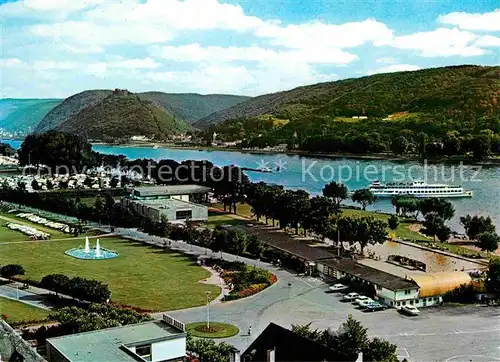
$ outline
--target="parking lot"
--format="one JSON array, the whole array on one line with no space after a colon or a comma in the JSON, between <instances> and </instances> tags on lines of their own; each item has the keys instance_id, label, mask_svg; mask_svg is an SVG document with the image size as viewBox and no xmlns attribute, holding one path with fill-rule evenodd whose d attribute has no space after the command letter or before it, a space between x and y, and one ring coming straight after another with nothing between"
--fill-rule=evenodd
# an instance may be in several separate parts
<instances>
[{"instance_id":1,"label":"parking lot","mask_svg":"<svg viewBox=\"0 0 500 362\"><path fill-rule=\"evenodd\" d=\"M368 333L388 340L397 345L399 357L411 361L487 361L500 360L500 309L481 307L438 307L421 309L421 314L417 316L404 315L393 309L374 312L365 312L356 308L350 303L340 302L341 294L326 293L328 286L320 280L313 278L292 276L281 270L280 280L276 285L253 297L242 300L212 306L210 310L211 319L224 322L234 323L240 327L241 334L229 340L238 348L244 349L271 321L290 329L291 324L306 324L312 321L312 327L323 329L330 328L337 329L349 314L369 328ZM205 320L207 314L205 307L171 313L175 317L187 322ZM248 326L252 326L252 336L247 335Z\"/></svg>"}]
</instances>

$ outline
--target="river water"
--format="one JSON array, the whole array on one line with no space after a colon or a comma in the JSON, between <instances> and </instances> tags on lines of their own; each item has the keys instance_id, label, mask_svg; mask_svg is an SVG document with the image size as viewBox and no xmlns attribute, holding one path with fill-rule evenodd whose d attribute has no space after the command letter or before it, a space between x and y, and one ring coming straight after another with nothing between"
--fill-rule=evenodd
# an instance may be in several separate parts
<instances>
[{"instance_id":1,"label":"river water","mask_svg":"<svg viewBox=\"0 0 500 362\"><path fill-rule=\"evenodd\" d=\"M254 154L226 151L195 150L103 145L93 145L94 150L106 154L122 154L129 158L171 159L178 161L191 160L208 160L218 166L235 165L242 167L254 168L267 167L274 172L246 172L251 180L279 184L291 189L304 189L313 195L320 194L325 184L333 180L343 182L351 190L367 187L375 180L386 182L419 179L425 180L429 183L444 183L464 186L468 190L475 192L472 198L450 199L456 208L456 215L448 224L457 231L463 231L459 224L459 217L467 214L491 216L497 226L500 230L500 167L484 167L456 164L430 164L413 161L363 160L348 158L331 159L281 154ZM387 212L395 212L389 199L380 199L368 209ZM9 141L16 148L20 146L20 141Z\"/></svg>"}]
</instances>

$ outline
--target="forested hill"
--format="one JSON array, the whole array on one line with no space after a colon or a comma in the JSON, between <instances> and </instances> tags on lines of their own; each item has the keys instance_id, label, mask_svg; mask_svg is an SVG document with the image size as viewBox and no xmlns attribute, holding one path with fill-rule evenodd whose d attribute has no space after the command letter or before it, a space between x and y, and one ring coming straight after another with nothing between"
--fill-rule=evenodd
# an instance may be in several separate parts
<instances>
[{"instance_id":1,"label":"forested hill","mask_svg":"<svg viewBox=\"0 0 500 362\"><path fill-rule=\"evenodd\" d=\"M41 133L56 129L65 121L70 119L86 108L91 107L102 101L104 99L112 94L112 90L89 90L74 95L66 99L60 104L55 107L49 112L45 116L35 128L35 133Z\"/></svg>"},{"instance_id":2,"label":"forested hill","mask_svg":"<svg viewBox=\"0 0 500 362\"><path fill-rule=\"evenodd\" d=\"M235 105L249 99L249 97L236 95L214 94L205 95L190 93L181 94L177 93L149 92L138 94L142 99L149 100L158 103L177 118L179 118L189 123L193 123L199 119L215 112Z\"/></svg>"},{"instance_id":3,"label":"forested hill","mask_svg":"<svg viewBox=\"0 0 500 362\"><path fill-rule=\"evenodd\" d=\"M488 67L465 65L430 69L408 72L400 72L374 75L353 79L349 79L301 87L288 91L259 96L227 109L216 112L199 120L194 125L199 128L206 128L210 125L233 119L247 119L264 115L272 115L279 118L291 120L308 117L350 117L355 116L386 117L390 114L398 112L455 113L463 113L469 116L498 114L500 90L500 67Z\"/></svg>"},{"instance_id":4,"label":"forested hill","mask_svg":"<svg viewBox=\"0 0 500 362\"><path fill-rule=\"evenodd\" d=\"M7 132L18 134L24 134L28 133L34 129L40 121L51 109L60 104L62 100L58 99L0 99L0 128Z\"/></svg>"},{"instance_id":5,"label":"forested hill","mask_svg":"<svg viewBox=\"0 0 500 362\"><path fill-rule=\"evenodd\" d=\"M169 135L188 132L191 128L188 124L168 113L160 106L150 101L143 100L137 95L124 90L115 90L110 95L91 106L86 107L79 112L58 125L56 129L70 133L87 136L92 139L106 140L111 139L122 139L137 135L142 135L159 140L163 140Z\"/></svg>"},{"instance_id":6,"label":"forested hill","mask_svg":"<svg viewBox=\"0 0 500 362\"><path fill-rule=\"evenodd\" d=\"M221 95L217 94L209 95L192 94L192 93L181 94L157 92L147 92L143 93L134 93L142 100L151 102L163 108L165 111L178 119L191 123L214 112L234 105L247 99L248 97L232 95ZM80 112L99 103L112 94L113 90L87 90L69 97L43 117L35 130L38 133L44 132L58 128L64 122L75 116Z\"/></svg>"}]
</instances>

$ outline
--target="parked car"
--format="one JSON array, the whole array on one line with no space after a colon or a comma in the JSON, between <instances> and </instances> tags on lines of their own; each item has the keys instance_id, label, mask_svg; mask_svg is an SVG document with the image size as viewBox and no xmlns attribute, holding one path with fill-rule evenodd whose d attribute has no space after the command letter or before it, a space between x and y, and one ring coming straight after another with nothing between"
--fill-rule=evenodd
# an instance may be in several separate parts
<instances>
[{"instance_id":1,"label":"parked car","mask_svg":"<svg viewBox=\"0 0 500 362\"><path fill-rule=\"evenodd\" d=\"M366 305L365 310L368 311L372 312L375 311L383 310L387 309L387 306L383 304L376 302L372 302L374 303L368 303L370 304Z\"/></svg>"},{"instance_id":2,"label":"parked car","mask_svg":"<svg viewBox=\"0 0 500 362\"><path fill-rule=\"evenodd\" d=\"M401 310L402 311L407 314L414 316L419 315L420 313L420 311L414 306L410 305L406 305L402 307Z\"/></svg>"},{"instance_id":3,"label":"parked car","mask_svg":"<svg viewBox=\"0 0 500 362\"><path fill-rule=\"evenodd\" d=\"M359 303L363 301L367 301L369 300L374 301L371 298L361 295L359 297L354 300L353 304L359 305Z\"/></svg>"},{"instance_id":4,"label":"parked car","mask_svg":"<svg viewBox=\"0 0 500 362\"><path fill-rule=\"evenodd\" d=\"M335 284L331 286L327 289L331 292L338 292L343 291L349 288L348 286L341 284Z\"/></svg>"},{"instance_id":5,"label":"parked car","mask_svg":"<svg viewBox=\"0 0 500 362\"><path fill-rule=\"evenodd\" d=\"M361 296L358 293L352 292L343 296L342 300L345 301L353 301Z\"/></svg>"},{"instance_id":6,"label":"parked car","mask_svg":"<svg viewBox=\"0 0 500 362\"><path fill-rule=\"evenodd\" d=\"M375 302L373 299L369 298L361 300L359 300L359 299L354 302L359 305L360 308L366 308L366 306Z\"/></svg>"}]
</instances>

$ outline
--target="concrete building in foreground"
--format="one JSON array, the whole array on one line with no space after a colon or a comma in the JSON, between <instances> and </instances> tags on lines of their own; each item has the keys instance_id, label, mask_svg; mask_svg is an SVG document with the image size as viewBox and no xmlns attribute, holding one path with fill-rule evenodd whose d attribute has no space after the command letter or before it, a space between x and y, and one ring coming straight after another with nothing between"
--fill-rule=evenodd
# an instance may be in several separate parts
<instances>
[{"instance_id":1,"label":"concrete building in foreground","mask_svg":"<svg viewBox=\"0 0 500 362\"><path fill-rule=\"evenodd\" d=\"M174 185L171 186L137 187L129 190L130 194L122 198L121 202L123 206L130 207L140 214L149 218L155 221L160 221L164 216L168 221L184 220L189 219L195 221L208 221L208 208L198 203L206 201L208 193L212 190L208 187L197 185Z\"/></svg>"},{"instance_id":2,"label":"concrete building in foreground","mask_svg":"<svg viewBox=\"0 0 500 362\"><path fill-rule=\"evenodd\" d=\"M184 361L186 354L186 333L184 324L164 314L162 320L153 321L82 333L47 339L47 358L49 362L93 362L98 361L115 362L122 361L179 362Z\"/></svg>"}]
</instances>

